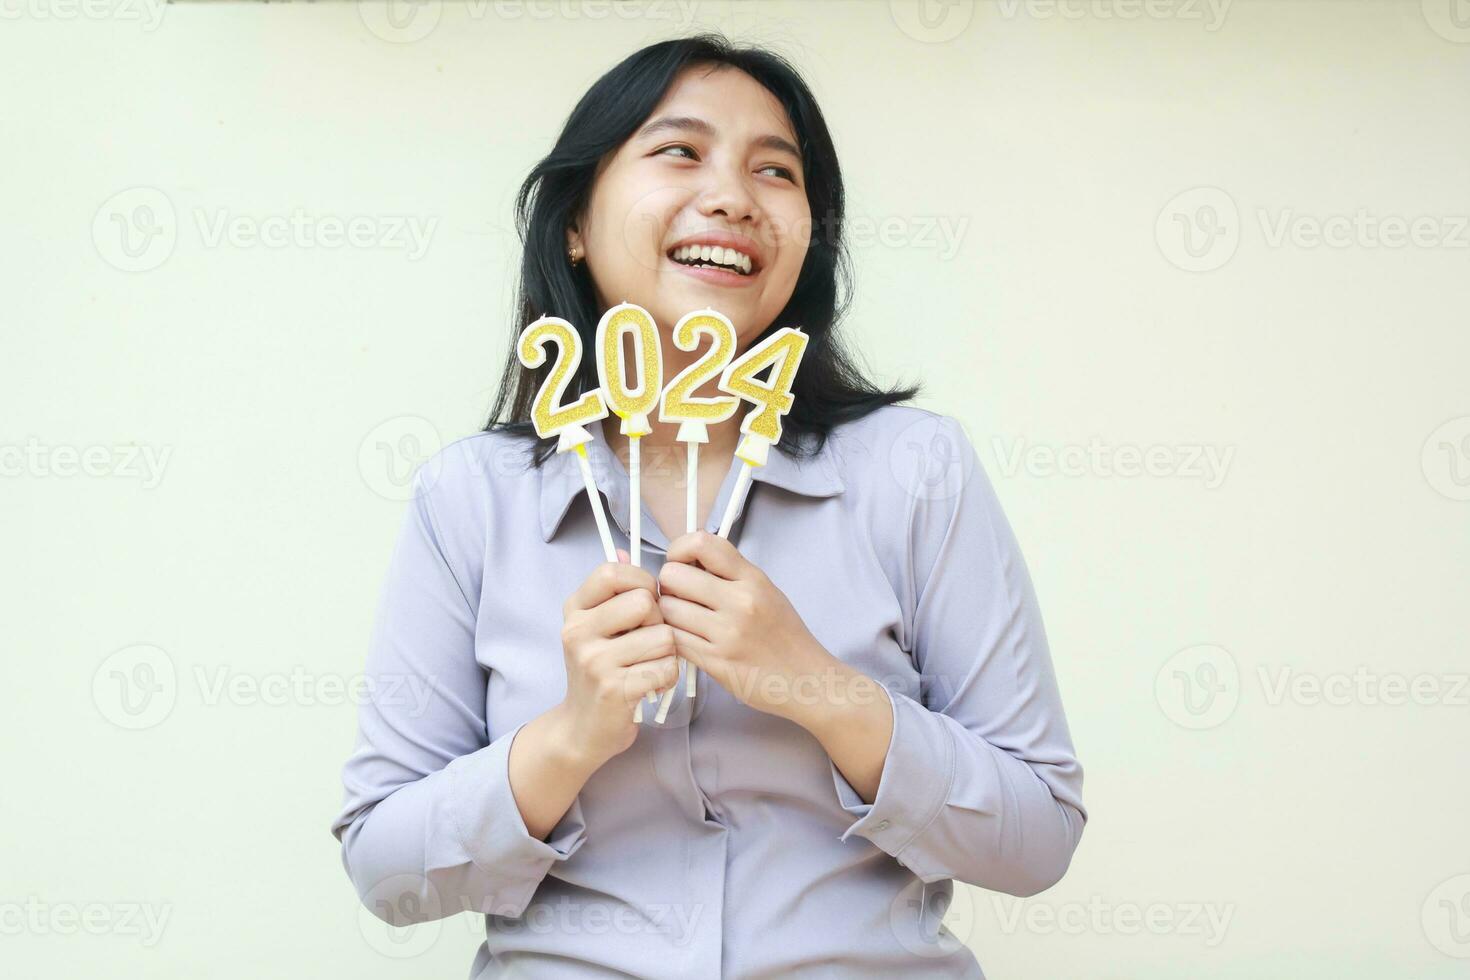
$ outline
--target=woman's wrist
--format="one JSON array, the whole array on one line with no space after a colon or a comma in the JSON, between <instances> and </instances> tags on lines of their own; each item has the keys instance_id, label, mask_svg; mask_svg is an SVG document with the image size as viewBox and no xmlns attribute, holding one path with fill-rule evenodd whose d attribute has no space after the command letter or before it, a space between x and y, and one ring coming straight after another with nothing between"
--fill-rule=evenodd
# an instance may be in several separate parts
<instances>
[{"instance_id":1,"label":"woman's wrist","mask_svg":"<svg viewBox=\"0 0 1470 980\"><path fill-rule=\"evenodd\" d=\"M564 701L544 713L542 719L547 728L547 741L557 764L570 771L577 772L589 777L607 761L609 757L595 752L578 733L572 716Z\"/></svg>"}]
</instances>

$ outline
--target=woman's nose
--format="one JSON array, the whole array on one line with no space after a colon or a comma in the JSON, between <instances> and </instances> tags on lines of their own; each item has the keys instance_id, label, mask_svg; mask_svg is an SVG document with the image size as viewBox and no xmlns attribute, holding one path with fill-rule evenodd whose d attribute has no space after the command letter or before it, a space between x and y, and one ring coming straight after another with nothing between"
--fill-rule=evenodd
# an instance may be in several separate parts
<instances>
[{"instance_id":1,"label":"woman's nose","mask_svg":"<svg viewBox=\"0 0 1470 980\"><path fill-rule=\"evenodd\" d=\"M712 176L710 183L701 193L698 203L701 214L711 216L718 213L735 223L747 221L756 222L760 216L760 209L743 173L732 173L726 169L721 169Z\"/></svg>"}]
</instances>

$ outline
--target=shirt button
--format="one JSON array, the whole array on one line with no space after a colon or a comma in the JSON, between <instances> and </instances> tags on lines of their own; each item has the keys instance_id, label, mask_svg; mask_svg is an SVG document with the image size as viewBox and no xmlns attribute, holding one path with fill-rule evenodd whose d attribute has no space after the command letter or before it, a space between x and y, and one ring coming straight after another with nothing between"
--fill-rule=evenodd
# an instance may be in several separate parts
<instances>
[{"instance_id":1,"label":"shirt button","mask_svg":"<svg viewBox=\"0 0 1470 980\"><path fill-rule=\"evenodd\" d=\"M876 824L874 829L878 831L886 830L890 825L889 821L885 819L880 821Z\"/></svg>"}]
</instances>

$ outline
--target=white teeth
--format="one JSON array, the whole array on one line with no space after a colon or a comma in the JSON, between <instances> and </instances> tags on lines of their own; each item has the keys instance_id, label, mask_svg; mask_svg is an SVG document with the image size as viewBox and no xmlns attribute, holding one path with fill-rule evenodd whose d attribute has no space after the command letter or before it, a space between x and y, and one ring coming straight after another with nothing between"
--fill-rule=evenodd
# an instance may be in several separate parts
<instances>
[{"instance_id":1,"label":"white teeth","mask_svg":"<svg viewBox=\"0 0 1470 980\"><path fill-rule=\"evenodd\" d=\"M735 249L718 246L702 245L691 245L678 247L671 254L672 258L686 262L709 262L734 268L750 275L754 263L749 256Z\"/></svg>"}]
</instances>

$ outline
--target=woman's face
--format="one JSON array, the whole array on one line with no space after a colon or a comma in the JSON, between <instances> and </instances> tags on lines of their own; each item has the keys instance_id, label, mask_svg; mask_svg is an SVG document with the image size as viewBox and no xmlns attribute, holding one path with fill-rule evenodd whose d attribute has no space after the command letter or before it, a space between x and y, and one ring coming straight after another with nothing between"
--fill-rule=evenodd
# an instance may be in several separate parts
<instances>
[{"instance_id":1,"label":"woman's face","mask_svg":"<svg viewBox=\"0 0 1470 980\"><path fill-rule=\"evenodd\" d=\"M603 164L578 227L568 230L568 246L580 248L603 310L624 300L647 308L659 325L666 364L683 365L697 355L680 353L667 339L683 314L710 307L731 319L741 350L771 324L792 296L810 239L810 212L796 135L782 106L769 91L743 72L725 67L694 66L684 71L638 131ZM722 259L726 269L697 268L679 246L708 245L711 262Z\"/></svg>"}]
</instances>

